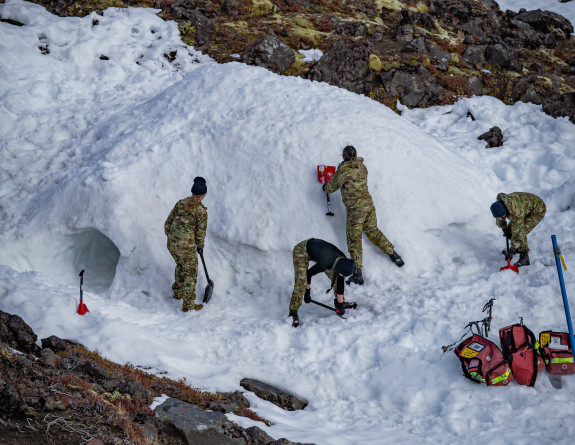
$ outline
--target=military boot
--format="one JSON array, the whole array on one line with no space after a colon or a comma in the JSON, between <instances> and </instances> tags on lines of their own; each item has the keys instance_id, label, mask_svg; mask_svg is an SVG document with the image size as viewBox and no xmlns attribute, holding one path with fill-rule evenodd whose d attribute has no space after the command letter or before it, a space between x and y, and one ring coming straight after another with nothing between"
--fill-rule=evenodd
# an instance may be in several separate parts
<instances>
[{"instance_id":1,"label":"military boot","mask_svg":"<svg viewBox=\"0 0 575 445\"><path fill-rule=\"evenodd\" d=\"M292 310L290 309L289 313L289 317L292 317L293 321L292 322L292 326L294 327L298 327L300 324L299 318L297 310Z\"/></svg>"},{"instance_id":2,"label":"military boot","mask_svg":"<svg viewBox=\"0 0 575 445\"><path fill-rule=\"evenodd\" d=\"M404 264L404 262L401 257L397 254L395 250L394 250L392 254L388 254L388 256L398 267L402 267Z\"/></svg>"},{"instance_id":3,"label":"military boot","mask_svg":"<svg viewBox=\"0 0 575 445\"><path fill-rule=\"evenodd\" d=\"M204 305L200 304L195 304L194 302L188 303L190 302L184 302L182 310L184 312L188 312L192 310L198 311L202 309Z\"/></svg>"},{"instance_id":4,"label":"military boot","mask_svg":"<svg viewBox=\"0 0 575 445\"><path fill-rule=\"evenodd\" d=\"M356 284L361 285L363 285L364 284L364 280L362 274L362 269L360 268L356 268L352 276L351 277L351 281Z\"/></svg>"},{"instance_id":5,"label":"military boot","mask_svg":"<svg viewBox=\"0 0 575 445\"><path fill-rule=\"evenodd\" d=\"M527 252L519 252L520 256L519 260L515 263L514 264L514 265L519 267L523 266L527 266L531 264L530 263L529 256Z\"/></svg>"},{"instance_id":6,"label":"military boot","mask_svg":"<svg viewBox=\"0 0 575 445\"><path fill-rule=\"evenodd\" d=\"M337 297L335 300L334 298L334 306L336 310L336 313L341 316L345 314L345 304L344 302L340 303L337 301Z\"/></svg>"}]
</instances>

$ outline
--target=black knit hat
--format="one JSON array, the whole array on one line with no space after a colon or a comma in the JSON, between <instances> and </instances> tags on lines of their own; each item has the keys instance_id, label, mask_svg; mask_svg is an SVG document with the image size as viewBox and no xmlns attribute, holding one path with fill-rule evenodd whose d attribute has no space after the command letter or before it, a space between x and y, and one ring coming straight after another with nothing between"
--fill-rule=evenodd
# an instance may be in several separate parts
<instances>
[{"instance_id":1,"label":"black knit hat","mask_svg":"<svg viewBox=\"0 0 575 445\"><path fill-rule=\"evenodd\" d=\"M497 218L499 217L503 217L507 214L507 210L504 205L501 201L497 201L491 205L491 210L493 217Z\"/></svg>"},{"instance_id":2,"label":"black knit hat","mask_svg":"<svg viewBox=\"0 0 575 445\"><path fill-rule=\"evenodd\" d=\"M202 177L197 177L195 178L194 179L194 183L191 189L192 194L195 195L203 195L207 193L207 189L206 180Z\"/></svg>"},{"instance_id":3,"label":"black knit hat","mask_svg":"<svg viewBox=\"0 0 575 445\"><path fill-rule=\"evenodd\" d=\"M334 271L337 273L347 277L347 276L352 275L355 269L355 264L354 260L347 258L343 257L339 257L336 261L334 267Z\"/></svg>"}]
</instances>

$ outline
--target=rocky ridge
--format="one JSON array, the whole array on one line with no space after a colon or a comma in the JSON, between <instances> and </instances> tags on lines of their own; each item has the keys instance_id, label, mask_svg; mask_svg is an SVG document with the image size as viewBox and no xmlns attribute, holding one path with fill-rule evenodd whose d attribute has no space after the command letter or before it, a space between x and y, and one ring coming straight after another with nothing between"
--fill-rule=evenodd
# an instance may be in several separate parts
<instances>
[{"instance_id":1,"label":"rocky ridge","mask_svg":"<svg viewBox=\"0 0 575 445\"><path fill-rule=\"evenodd\" d=\"M227 419L226 412L270 424L249 409L250 403L240 392L228 393L211 393L192 388L184 380L176 381L132 365L120 365L110 361L74 342L53 336L41 340L41 347L36 343L37 335L20 317L0 311L0 444L5 445L85 444L94 445L130 444L149 445L163 444L176 445L196 444L209 445L233 444L240 445L298 445L286 439L275 440L258 427L242 428ZM274 398L285 405L283 409L302 409L306 405L285 394L274 393L260 383L246 380L260 397ZM165 395L163 403L151 410L152 399ZM267 397L261 390L268 391Z\"/></svg>"},{"instance_id":2,"label":"rocky ridge","mask_svg":"<svg viewBox=\"0 0 575 445\"><path fill-rule=\"evenodd\" d=\"M279 74L326 82L372 98L394 109L398 100L409 107L422 107L453 103L461 96L490 95L510 104L520 101L542 104L544 111L553 116L566 116L575 123L575 40L572 23L557 13L541 10L502 11L495 0L162 0L36 0L53 13L63 16L81 16L110 7L139 6L161 8L160 16L178 23L184 41L222 63L240 60L247 64L262 66ZM299 50L320 49L323 53L319 60L307 61ZM173 60L175 55L165 54L166 59Z\"/></svg>"}]
</instances>

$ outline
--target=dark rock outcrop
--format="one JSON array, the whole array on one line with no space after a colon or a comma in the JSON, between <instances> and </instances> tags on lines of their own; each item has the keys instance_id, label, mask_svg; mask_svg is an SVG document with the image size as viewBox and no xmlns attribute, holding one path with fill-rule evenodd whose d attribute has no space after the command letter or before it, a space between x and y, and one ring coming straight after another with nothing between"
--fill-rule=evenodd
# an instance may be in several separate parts
<instances>
[{"instance_id":1,"label":"dark rock outcrop","mask_svg":"<svg viewBox=\"0 0 575 445\"><path fill-rule=\"evenodd\" d=\"M57 353L65 350L69 345L73 345L77 343L75 343L69 340L63 339L58 338L60 337L55 336L51 336L45 339L41 339L42 349L48 348Z\"/></svg>"},{"instance_id":2,"label":"dark rock outcrop","mask_svg":"<svg viewBox=\"0 0 575 445\"><path fill-rule=\"evenodd\" d=\"M182 22L189 22L189 24L193 29L192 36L194 41L193 45L197 50L205 52L210 47L210 40L215 30L215 26L212 21L203 15L197 8L195 2L188 0L180 0L173 3L170 8L171 14L178 20Z\"/></svg>"},{"instance_id":3,"label":"dark rock outcrop","mask_svg":"<svg viewBox=\"0 0 575 445\"><path fill-rule=\"evenodd\" d=\"M41 348L36 344L37 336L29 326L17 315L13 315L0 311L0 341L17 350L24 352L33 354L37 356L40 354Z\"/></svg>"},{"instance_id":4,"label":"dark rock outcrop","mask_svg":"<svg viewBox=\"0 0 575 445\"><path fill-rule=\"evenodd\" d=\"M439 98L445 91L441 86L437 84L435 79L426 68L421 67L412 72L393 70L386 73L381 76L382 82L387 92L392 96L400 97L402 103L410 107L415 107L428 106L433 104L439 102Z\"/></svg>"},{"instance_id":5,"label":"dark rock outcrop","mask_svg":"<svg viewBox=\"0 0 575 445\"><path fill-rule=\"evenodd\" d=\"M573 26L569 20L562 16L554 12L538 9L520 13L516 15L516 19L529 24L532 28L545 34L552 33L556 38L567 39L574 31Z\"/></svg>"},{"instance_id":6,"label":"dark rock outcrop","mask_svg":"<svg viewBox=\"0 0 575 445\"><path fill-rule=\"evenodd\" d=\"M245 378L240 381L240 385L247 390L255 393L259 397L276 405L285 410L292 411L304 409L307 405L307 402L299 399L293 395L263 382L257 380Z\"/></svg>"},{"instance_id":7,"label":"dark rock outcrop","mask_svg":"<svg viewBox=\"0 0 575 445\"><path fill-rule=\"evenodd\" d=\"M500 128L496 126L494 126L487 132L483 134L478 137L479 140L484 140L488 143L486 148L498 147L503 145L503 134Z\"/></svg>"},{"instance_id":8,"label":"dark rock outcrop","mask_svg":"<svg viewBox=\"0 0 575 445\"><path fill-rule=\"evenodd\" d=\"M246 52L242 59L243 62L250 65L262 66L278 74L283 74L292 64L295 60L295 56L292 50L281 40L274 36L267 36L256 41Z\"/></svg>"},{"instance_id":9,"label":"dark rock outcrop","mask_svg":"<svg viewBox=\"0 0 575 445\"><path fill-rule=\"evenodd\" d=\"M344 88L359 94L367 94L371 88L373 80L373 73L369 68L369 62L370 52L366 44L358 44L341 40L336 42L332 46L310 70L307 76L310 80L321 81Z\"/></svg>"},{"instance_id":10,"label":"dark rock outcrop","mask_svg":"<svg viewBox=\"0 0 575 445\"><path fill-rule=\"evenodd\" d=\"M170 398L156 408L156 414L161 420L169 422L177 430L184 436L189 444L220 445L244 445L247 441L238 437L234 437L235 433L235 427L227 418L224 414L210 411L206 411L191 404L175 399Z\"/></svg>"},{"instance_id":11,"label":"dark rock outcrop","mask_svg":"<svg viewBox=\"0 0 575 445\"><path fill-rule=\"evenodd\" d=\"M557 94L550 97L543 102L543 111L548 114L554 117L568 117L571 122L575 123L575 92L571 92L569 93Z\"/></svg>"}]
</instances>

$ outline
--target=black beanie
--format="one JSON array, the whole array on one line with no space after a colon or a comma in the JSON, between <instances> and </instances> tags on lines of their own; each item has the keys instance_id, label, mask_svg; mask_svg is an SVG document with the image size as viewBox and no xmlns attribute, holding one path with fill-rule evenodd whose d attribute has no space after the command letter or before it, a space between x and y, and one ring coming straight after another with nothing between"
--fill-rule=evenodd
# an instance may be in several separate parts
<instances>
[{"instance_id":1,"label":"black beanie","mask_svg":"<svg viewBox=\"0 0 575 445\"><path fill-rule=\"evenodd\" d=\"M347 258L343 257L339 257L336 261L336 263L333 270L337 273L347 277L347 276L352 275L355 269L355 264L354 260Z\"/></svg>"},{"instance_id":2,"label":"black beanie","mask_svg":"<svg viewBox=\"0 0 575 445\"><path fill-rule=\"evenodd\" d=\"M195 178L194 179L194 183L191 189L192 194L195 195L203 195L207 193L207 189L206 180L202 177L197 177Z\"/></svg>"},{"instance_id":3,"label":"black beanie","mask_svg":"<svg viewBox=\"0 0 575 445\"><path fill-rule=\"evenodd\" d=\"M507 212L507 210L504 205L501 201L496 201L496 202L492 204L490 208L493 216L494 217L496 218L505 216Z\"/></svg>"}]
</instances>

